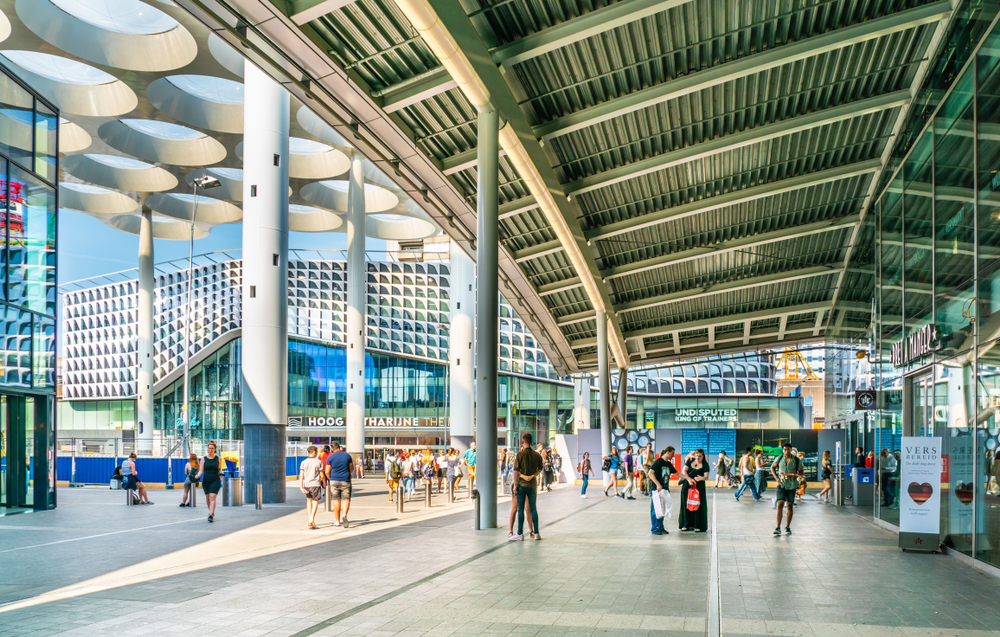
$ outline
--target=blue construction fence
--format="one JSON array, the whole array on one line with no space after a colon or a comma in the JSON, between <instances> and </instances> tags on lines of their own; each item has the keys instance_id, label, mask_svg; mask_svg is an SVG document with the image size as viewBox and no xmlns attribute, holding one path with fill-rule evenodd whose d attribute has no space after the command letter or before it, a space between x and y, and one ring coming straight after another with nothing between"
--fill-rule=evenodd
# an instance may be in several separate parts
<instances>
[{"instance_id":1,"label":"blue construction fence","mask_svg":"<svg viewBox=\"0 0 1000 637\"><path fill-rule=\"evenodd\" d=\"M73 457L59 456L57 460L56 475L58 481L73 482L80 484L108 484L115 469L121 462L123 458L88 456L78 456L75 460L75 481L73 477ZM139 479L145 483L167 483L168 460L164 458L140 458L135 461L136 469ZM185 479L184 468L187 461L178 457L169 463L173 483L182 484ZM304 456L287 456L286 461L286 476L293 477L297 475ZM226 461L227 471L235 471L237 463Z\"/></svg>"}]
</instances>

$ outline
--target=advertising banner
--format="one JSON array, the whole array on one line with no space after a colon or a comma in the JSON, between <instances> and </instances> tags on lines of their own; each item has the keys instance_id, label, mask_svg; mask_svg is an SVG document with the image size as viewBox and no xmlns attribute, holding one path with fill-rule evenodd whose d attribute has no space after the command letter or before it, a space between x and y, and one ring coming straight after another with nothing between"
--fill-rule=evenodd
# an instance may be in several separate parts
<instances>
[{"instance_id":1,"label":"advertising banner","mask_svg":"<svg viewBox=\"0 0 1000 637\"><path fill-rule=\"evenodd\" d=\"M937 550L939 543L941 493L941 439L937 437L902 437L901 442L900 528L899 547L910 550Z\"/></svg>"}]
</instances>

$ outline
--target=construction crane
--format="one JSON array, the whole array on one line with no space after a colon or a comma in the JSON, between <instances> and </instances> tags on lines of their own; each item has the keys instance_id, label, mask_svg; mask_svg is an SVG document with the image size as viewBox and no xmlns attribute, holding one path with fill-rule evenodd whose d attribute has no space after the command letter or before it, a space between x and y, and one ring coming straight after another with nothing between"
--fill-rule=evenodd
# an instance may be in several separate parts
<instances>
[{"instance_id":1,"label":"construction crane","mask_svg":"<svg viewBox=\"0 0 1000 637\"><path fill-rule=\"evenodd\" d=\"M819 377L809 365L806 361L801 352L793 348L787 348L779 357L776 364L776 373L775 380L780 381L798 381L819 380Z\"/></svg>"}]
</instances>

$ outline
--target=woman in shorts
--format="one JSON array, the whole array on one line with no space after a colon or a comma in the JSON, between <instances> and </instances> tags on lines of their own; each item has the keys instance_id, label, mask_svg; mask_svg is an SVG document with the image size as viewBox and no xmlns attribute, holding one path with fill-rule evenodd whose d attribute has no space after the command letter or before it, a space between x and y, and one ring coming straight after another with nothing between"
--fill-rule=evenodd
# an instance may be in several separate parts
<instances>
[{"instance_id":1,"label":"woman in shorts","mask_svg":"<svg viewBox=\"0 0 1000 637\"><path fill-rule=\"evenodd\" d=\"M207 454L202 460L200 469L195 479L201 481L209 512L208 522L213 522L217 496L222 486L221 474L225 469L224 461L217 454L217 445L213 442L209 442L207 449Z\"/></svg>"},{"instance_id":2,"label":"woman in shorts","mask_svg":"<svg viewBox=\"0 0 1000 637\"><path fill-rule=\"evenodd\" d=\"M191 507L193 503L189 502L189 497L192 489L197 488L197 481L196 477L199 471L200 464L196 454L191 453L189 460L185 466L185 477L181 507Z\"/></svg>"}]
</instances>

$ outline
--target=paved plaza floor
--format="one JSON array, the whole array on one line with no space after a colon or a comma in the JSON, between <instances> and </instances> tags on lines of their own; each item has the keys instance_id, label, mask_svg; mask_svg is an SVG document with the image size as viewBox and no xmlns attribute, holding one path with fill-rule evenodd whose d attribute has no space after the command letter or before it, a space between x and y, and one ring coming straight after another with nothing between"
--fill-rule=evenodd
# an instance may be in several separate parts
<instances>
[{"instance_id":1,"label":"paved plaza floor","mask_svg":"<svg viewBox=\"0 0 1000 637\"><path fill-rule=\"evenodd\" d=\"M573 486L538 495L543 541L507 542L506 528L477 532L472 529L472 505L464 494L450 506L438 495L429 509L416 497L399 515L376 478L357 485L349 529L332 527L332 515L321 511L318 531L308 531L300 492L290 487L288 505L218 509L215 524L207 524L205 508L180 509L180 491L151 492L154 506L125 507L122 494L104 489L61 489L56 511L0 517L0 635L140 636L161 635L439 637L482 635L593 637L660 636L689 637L720 633L729 636L1000 637L1000 581L944 555L900 553L894 535L844 510L812 501L797 506L792 536L772 537L774 518L770 502L734 501L729 490L710 498L712 532L682 535L669 519L669 536L650 536L647 498L630 501L603 497L595 487L584 501ZM505 528L510 499L500 502L500 519Z\"/></svg>"}]
</instances>

